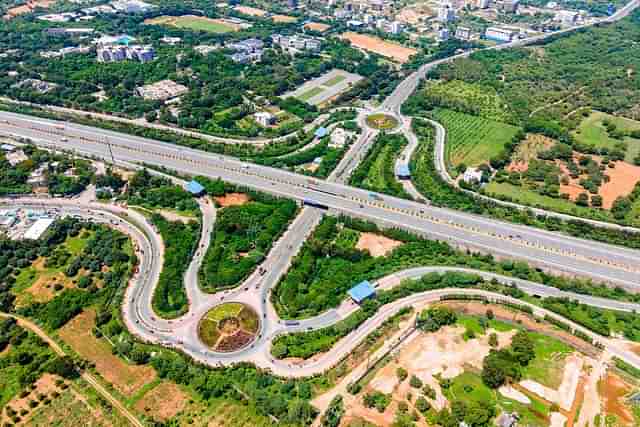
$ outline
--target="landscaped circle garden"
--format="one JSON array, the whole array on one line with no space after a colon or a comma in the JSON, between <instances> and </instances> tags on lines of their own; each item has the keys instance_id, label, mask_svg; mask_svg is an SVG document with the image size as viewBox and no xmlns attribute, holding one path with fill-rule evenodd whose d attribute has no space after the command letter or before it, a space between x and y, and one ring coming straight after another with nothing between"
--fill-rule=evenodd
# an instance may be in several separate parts
<instances>
[{"instance_id":1,"label":"landscaped circle garden","mask_svg":"<svg viewBox=\"0 0 640 427\"><path fill-rule=\"evenodd\" d=\"M381 130L391 130L397 127L399 123L397 119L393 116L381 113L377 113L369 115L366 119L366 122L369 127Z\"/></svg>"},{"instance_id":2,"label":"landscaped circle garden","mask_svg":"<svg viewBox=\"0 0 640 427\"><path fill-rule=\"evenodd\" d=\"M202 342L214 351L227 353L237 351L247 346L254 341L260 327L259 315L250 307L241 303L230 302L221 304L216 306L206 313L200 321L198 329L198 335Z\"/></svg>"}]
</instances>

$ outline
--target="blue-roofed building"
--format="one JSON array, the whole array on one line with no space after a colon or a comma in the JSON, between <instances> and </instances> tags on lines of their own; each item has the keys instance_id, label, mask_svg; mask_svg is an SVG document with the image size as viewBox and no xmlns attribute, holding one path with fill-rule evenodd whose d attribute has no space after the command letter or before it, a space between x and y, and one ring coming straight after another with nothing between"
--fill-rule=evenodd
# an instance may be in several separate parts
<instances>
[{"instance_id":1,"label":"blue-roofed building","mask_svg":"<svg viewBox=\"0 0 640 427\"><path fill-rule=\"evenodd\" d=\"M205 189L201 184L194 180L193 180L188 183L186 187L187 191L196 196L199 196L205 193Z\"/></svg>"},{"instance_id":2,"label":"blue-roofed building","mask_svg":"<svg viewBox=\"0 0 640 427\"><path fill-rule=\"evenodd\" d=\"M328 133L327 129L324 127L319 127L315 132L315 137L317 138L321 138L325 137Z\"/></svg>"},{"instance_id":3,"label":"blue-roofed building","mask_svg":"<svg viewBox=\"0 0 640 427\"><path fill-rule=\"evenodd\" d=\"M369 282L365 280L352 288L348 292L349 296L351 297L353 301L359 304L366 300L375 296L375 289Z\"/></svg>"},{"instance_id":4,"label":"blue-roofed building","mask_svg":"<svg viewBox=\"0 0 640 427\"><path fill-rule=\"evenodd\" d=\"M411 174L410 171L409 166L405 164L402 164L397 166L396 170L396 174L397 178L403 180L407 180L411 178Z\"/></svg>"}]
</instances>

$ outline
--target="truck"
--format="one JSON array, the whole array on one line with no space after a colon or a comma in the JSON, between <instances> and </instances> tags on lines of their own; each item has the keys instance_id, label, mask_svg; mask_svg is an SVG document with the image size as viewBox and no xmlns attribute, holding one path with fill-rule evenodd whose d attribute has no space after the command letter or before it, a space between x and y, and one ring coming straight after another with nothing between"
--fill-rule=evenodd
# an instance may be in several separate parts
<instances>
[{"instance_id":1,"label":"truck","mask_svg":"<svg viewBox=\"0 0 640 427\"><path fill-rule=\"evenodd\" d=\"M382 197L376 193L370 192L368 196L374 200L379 201L383 201Z\"/></svg>"}]
</instances>

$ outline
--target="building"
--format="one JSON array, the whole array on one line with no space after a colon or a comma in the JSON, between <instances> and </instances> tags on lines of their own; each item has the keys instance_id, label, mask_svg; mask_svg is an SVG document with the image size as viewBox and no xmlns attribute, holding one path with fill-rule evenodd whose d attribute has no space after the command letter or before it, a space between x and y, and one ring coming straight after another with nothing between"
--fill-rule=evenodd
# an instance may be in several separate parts
<instances>
[{"instance_id":1,"label":"building","mask_svg":"<svg viewBox=\"0 0 640 427\"><path fill-rule=\"evenodd\" d=\"M443 5L437 9L437 21L442 22L440 23L446 24L451 22L455 20L455 13L453 9L448 5Z\"/></svg>"},{"instance_id":2,"label":"building","mask_svg":"<svg viewBox=\"0 0 640 427\"><path fill-rule=\"evenodd\" d=\"M477 4L478 8L482 9L486 9L489 8L490 4L490 0L478 0Z\"/></svg>"},{"instance_id":3,"label":"building","mask_svg":"<svg viewBox=\"0 0 640 427\"><path fill-rule=\"evenodd\" d=\"M398 21L394 21L390 24L388 33L389 32L392 34L397 34L395 35L402 33L402 32L404 28L402 23Z\"/></svg>"},{"instance_id":4,"label":"building","mask_svg":"<svg viewBox=\"0 0 640 427\"><path fill-rule=\"evenodd\" d=\"M316 52L320 50L321 46L321 41L313 38L298 35L288 36L284 36L279 34L275 34L271 36L272 42L280 47L285 50L308 51Z\"/></svg>"},{"instance_id":5,"label":"building","mask_svg":"<svg viewBox=\"0 0 640 427\"><path fill-rule=\"evenodd\" d=\"M515 31L509 29L497 27L488 27L485 31L485 39L501 42L509 42L513 40L516 35Z\"/></svg>"},{"instance_id":6,"label":"building","mask_svg":"<svg viewBox=\"0 0 640 427\"><path fill-rule=\"evenodd\" d=\"M348 292L351 299L358 304L359 304L368 299L375 297L375 289L369 282L365 280L352 288Z\"/></svg>"},{"instance_id":7,"label":"building","mask_svg":"<svg viewBox=\"0 0 640 427\"><path fill-rule=\"evenodd\" d=\"M205 192L205 188L198 182L195 180L191 180L186 186L186 190L191 194L195 196L200 196L204 194Z\"/></svg>"},{"instance_id":8,"label":"building","mask_svg":"<svg viewBox=\"0 0 640 427\"><path fill-rule=\"evenodd\" d=\"M171 45L175 45L181 42L181 38L179 37L173 37L165 36L160 39L161 42Z\"/></svg>"},{"instance_id":9,"label":"building","mask_svg":"<svg viewBox=\"0 0 640 427\"><path fill-rule=\"evenodd\" d=\"M561 10L555 13L554 20L564 26L575 26L578 21L579 17L579 13L575 11Z\"/></svg>"},{"instance_id":10,"label":"building","mask_svg":"<svg viewBox=\"0 0 640 427\"><path fill-rule=\"evenodd\" d=\"M396 177L400 180L410 180L411 178L411 173L408 165L406 164L401 164L397 166L396 171Z\"/></svg>"},{"instance_id":11,"label":"building","mask_svg":"<svg viewBox=\"0 0 640 427\"><path fill-rule=\"evenodd\" d=\"M264 127L272 126L275 122L275 116L272 114L268 112L258 112L254 114L254 120L260 125Z\"/></svg>"},{"instance_id":12,"label":"building","mask_svg":"<svg viewBox=\"0 0 640 427\"><path fill-rule=\"evenodd\" d=\"M450 32L448 28L443 28L438 31L438 36L437 36L439 41L444 41L448 40L450 36Z\"/></svg>"},{"instance_id":13,"label":"building","mask_svg":"<svg viewBox=\"0 0 640 427\"><path fill-rule=\"evenodd\" d=\"M155 57L155 49L150 45L138 45L124 46L116 44L117 45L101 45L97 50L97 62L117 62L129 59L144 63L152 61Z\"/></svg>"},{"instance_id":14,"label":"building","mask_svg":"<svg viewBox=\"0 0 640 427\"><path fill-rule=\"evenodd\" d=\"M140 0L119 0L111 3L111 7L118 12L123 13L131 14L138 13L143 13L149 11L156 6L144 2Z\"/></svg>"},{"instance_id":15,"label":"building","mask_svg":"<svg viewBox=\"0 0 640 427\"><path fill-rule=\"evenodd\" d=\"M478 183L482 182L482 171L476 168L468 167L470 168L467 168L463 175L463 181L469 184Z\"/></svg>"},{"instance_id":16,"label":"building","mask_svg":"<svg viewBox=\"0 0 640 427\"><path fill-rule=\"evenodd\" d=\"M42 31L44 34L51 37L67 37L67 36L71 37L87 35L93 34L95 30L92 28L61 28L55 27L57 28L48 28Z\"/></svg>"},{"instance_id":17,"label":"building","mask_svg":"<svg viewBox=\"0 0 640 427\"><path fill-rule=\"evenodd\" d=\"M127 59L126 46L112 45L110 46L102 46L97 49L97 61L102 63L123 61Z\"/></svg>"},{"instance_id":18,"label":"building","mask_svg":"<svg viewBox=\"0 0 640 427\"><path fill-rule=\"evenodd\" d=\"M497 8L500 11L506 13L516 13L519 6L519 0L501 0L496 2Z\"/></svg>"},{"instance_id":19,"label":"building","mask_svg":"<svg viewBox=\"0 0 640 427\"><path fill-rule=\"evenodd\" d=\"M472 35L471 29L469 27L459 26L457 26L455 34L455 38L461 40L470 40Z\"/></svg>"},{"instance_id":20,"label":"building","mask_svg":"<svg viewBox=\"0 0 640 427\"><path fill-rule=\"evenodd\" d=\"M261 60L263 52L264 42L258 39L251 38L242 41L228 44L225 47L231 50L235 51L235 53L229 56L234 62L242 64Z\"/></svg>"},{"instance_id":21,"label":"building","mask_svg":"<svg viewBox=\"0 0 640 427\"><path fill-rule=\"evenodd\" d=\"M324 127L320 127L315 131L314 136L317 138L322 138L328 135L328 130Z\"/></svg>"},{"instance_id":22,"label":"building","mask_svg":"<svg viewBox=\"0 0 640 427\"><path fill-rule=\"evenodd\" d=\"M23 237L26 239L37 240L42 236L55 220L51 218L41 218L36 220L34 224L26 231Z\"/></svg>"},{"instance_id":23,"label":"building","mask_svg":"<svg viewBox=\"0 0 640 427\"><path fill-rule=\"evenodd\" d=\"M171 80L163 80L158 82L136 88L137 95L147 100L160 101L166 101L180 96L188 92L189 89L185 86L177 83Z\"/></svg>"},{"instance_id":24,"label":"building","mask_svg":"<svg viewBox=\"0 0 640 427\"><path fill-rule=\"evenodd\" d=\"M331 140L329 144L329 148L342 148L346 145L350 138L355 137L355 133L347 131L340 127L334 129L331 135Z\"/></svg>"},{"instance_id":25,"label":"building","mask_svg":"<svg viewBox=\"0 0 640 427\"><path fill-rule=\"evenodd\" d=\"M133 45L126 48L127 59L136 60L139 62L144 63L152 61L155 57L155 51L152 45Z\"/></svg>"},{"instance_id":26,"label":"building","mask_svg":"<svg viewBox=\"0 0 640 427\"><path fill-rule=\"evenodd\" d=\"M28 88L37 92L42 93L47 93L53 90L59 86L55 83L49 82L37 79L26 79L12 86L16 88Z\"/></svg>"},{"instance_id":27,"label":"building","mask_svg":"<svg viewBox=\"0 0 640 427\"><path fill-rule=\"evenodd\" d=\"M365 22L358 20L351 20L347 21L347 26L350 28L361 28L365 26Z\"/></svg>"},{"instance_id":28,"label":"building","mask_svg":"<svg viewBox=\"0 0 640 427\"><path fill-rule=\"evenodd\" d=\"M103 36L99 38L92 40L92 44L99 46L106 46L117 45L128 46L132 42L136 40L134 37L124 34L120 35L114 36Z\"/></svg>"}]
</instances>

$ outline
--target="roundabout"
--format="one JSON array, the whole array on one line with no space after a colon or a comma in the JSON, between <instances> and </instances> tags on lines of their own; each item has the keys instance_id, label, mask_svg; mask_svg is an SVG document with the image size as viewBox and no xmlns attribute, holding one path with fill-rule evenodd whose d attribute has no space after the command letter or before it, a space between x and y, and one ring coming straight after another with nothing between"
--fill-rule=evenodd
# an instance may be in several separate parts
<instances>
[{"instance_id":1,"label":"roundabout","mask_svg":"<svg viewBox=\"0 0 640 427\"><path fill-rule=\"evenodd\" d=\"M200 320L198 326L198 336L202 343L213 351L223 353L232 353L243 349L252 343L256 338L257 334L260 329L260 322L259 317L255 310L243 303L231 302L220 304L209 310Z\"/></svg>"},{"instance_id":2,"label":"roundabout","mask_svg":"<svg viewBox=\"0 0 640 427\"><path fill-rule=\"evenodd\" d=\"M391 131L397 128L400 124L398 120L393 116L388 114L380 113L374 113L366 117L366 123L370 128L378 130L387 131Z\"/></svg>"}]
</instances>

